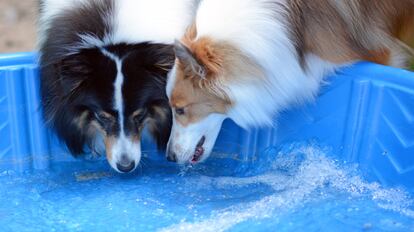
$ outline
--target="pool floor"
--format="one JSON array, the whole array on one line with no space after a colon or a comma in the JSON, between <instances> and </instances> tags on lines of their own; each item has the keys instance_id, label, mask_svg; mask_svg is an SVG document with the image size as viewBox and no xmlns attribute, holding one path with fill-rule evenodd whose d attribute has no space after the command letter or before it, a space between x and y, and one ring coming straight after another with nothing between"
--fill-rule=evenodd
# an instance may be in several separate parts
<instances>
[{"instance_id":1,"label":"pool floor","mask_svg":"<svg viewBox=\"0 0 414 232\"><path fill-rule=\"evenodd\" d=\"M214 158L209 162L196 167L180 168L174 165L149 159L144 161L142 167L134 174L124 176L114 173L105 162L74 162L62 163L52 171L44 172L39 171L21 174L6 172L0 174L0 231L197 231L369 231L414 231L414 206L412 194L403 189L383 187L377 183L366 181L357 166L344 163L334 159L321 149L311 146L298 146L286 152L275 154L273 161L263 166L251 164L243 169L244 175L240 175L240 168L220 158Z\"/></svg>"}]
</instances>

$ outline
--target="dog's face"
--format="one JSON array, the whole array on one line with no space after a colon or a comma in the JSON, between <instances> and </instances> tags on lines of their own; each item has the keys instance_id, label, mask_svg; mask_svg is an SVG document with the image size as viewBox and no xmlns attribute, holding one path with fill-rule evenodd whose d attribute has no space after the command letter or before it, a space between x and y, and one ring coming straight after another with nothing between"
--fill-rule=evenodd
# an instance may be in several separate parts
<instances>
[{"instance_id":1,"label":"dog's face","mask_svg":"<svg viewBox=\"0 0 414 232\"><path fill-rule=\"evenodd\" d=\"M165 146L170 132L171 124L171 113L165 92L166 76L173 63L174 57L172 47L164 45L146 44L139 45L118 45L100 49L87 49L69 57L60 64L61 83L67 96L68 110L73 112L71 122L78 132L79 139L74 138L74 144L67 143L72 151L85 143L96 149L95 144L97 139L103 138L105 146L106 155L109 163L116 171L125 173L133 171L139 163L141 158L141 146L140 142L143 129L147 126L160 147ZM69 126L66 130L74 130Z\"/></svg>"},{"instance_id":2,"label":"dog's face","mask_svg":"<svg viewBox=\"0 0 414 232\"><path fill-rule=\"evenodd\" d=\"M214 40L209 37L197 37L196 25L192 24L181 41L176 41L174 46L176 58L174 66L168 78L167 87L167 93L173 113L173 126L167 148L167 159L181 164L202 162L207 159L212 150L224 120L228 117L236 121L239 114L235 113L240 105L238 102L239 96L245 97L249 95L244 93L245 86L251 86L252 82L250 77L254 76L253 84L263 76L261 68L234 45L224 41Z\"/></svg>"},{"instance_id":3,"label":"dog's face","mask_svg":"<svg viewBox=\"0 0 414 232\"><path fill-rule=\"evenodd\" d=\"M220 130L221 125L225 118L230 117L230 112L237 103L232 91L233 87L243 83L243 77L255 70L255 65L237 49L226 42L216 41L206 37L195 39L194 32L190 31L182 41L176 41L175 47L176 61L173 69L168 79L167 88L167 93L173 112L173 125L171 134L167 149L167 159L181 164L188 163L195 163L203 161L208 157L212 150Z\"/></svg>"},{"instance_id":4,"label":"dog's face","mask_svg":"<svg viewBox=\"0 0 414 232\"><path fill-rule=\"evenodd\" d=\"M211 93L197 84L196 81L199 77L189 76L193 74L185 72L185 61L177 60L176 67L172 70L168 85L168 91L170 99L170 103L173 110L173 126L167 150L167 156L168 160L182 164L189 162L194 163L200 162L206 159L210 153L220 130L222 122L225 118L225 113L229 103L226 99Z\"/></svg>"}]
</instances>

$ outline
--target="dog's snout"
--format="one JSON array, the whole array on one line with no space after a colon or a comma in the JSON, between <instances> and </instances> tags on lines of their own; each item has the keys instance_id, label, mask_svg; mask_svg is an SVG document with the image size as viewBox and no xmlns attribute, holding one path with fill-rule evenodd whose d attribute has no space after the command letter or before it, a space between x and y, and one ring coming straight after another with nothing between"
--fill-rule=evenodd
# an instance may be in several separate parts
<instances>
[{"instance_id":1,"label":"dog's snout","mask_svg":"<svg viewBox=\"0 0 414 232\"><path fill-rule=\"evenodd\" d=\"M119 162L121 165L126 166L130 164L131 162L132 161L128 158L127 154L123 154L122 153L121 158Z\"/></svg>"},{"instance_id":2,"label":"dog's snout","mask_svg":"<svg viewBox=\"0 0 414 232\"><path fill-rule=\"evenodd\" d=\"M120 161L116 164L117 168L120 172L127 173L133 171L135 168L135 161L128 158L129 157L125 154L124 153L121 157Z\"/></svg>"}]
</instances>

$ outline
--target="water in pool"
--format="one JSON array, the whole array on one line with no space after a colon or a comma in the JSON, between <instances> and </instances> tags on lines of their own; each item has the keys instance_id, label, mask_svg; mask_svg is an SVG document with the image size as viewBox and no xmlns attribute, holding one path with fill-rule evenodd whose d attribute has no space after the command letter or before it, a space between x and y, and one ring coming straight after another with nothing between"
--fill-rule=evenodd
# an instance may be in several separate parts
<instances>
[{"instance_id":1,"label":"water in pool","mask_svg":"<svg viewBox=\"0 0 414 232\"><path fill-rule=\"evenodd\" d=\"M271 161L237 165L240 161L228 162L218 155L208 163L183 170L174 165L147 159L135 175L121 176L109 170L105 162L91 163L86 162L61 164L58 169L48 172L38 172L22 174L7 172L0 174L0 231L391 231L414 231L414 207L413 196L403 189L385 188L377 183L364 180L357 167L334 160L321 149L314 146L296 146L275 154Z\"/></svg>"}]
</instances>

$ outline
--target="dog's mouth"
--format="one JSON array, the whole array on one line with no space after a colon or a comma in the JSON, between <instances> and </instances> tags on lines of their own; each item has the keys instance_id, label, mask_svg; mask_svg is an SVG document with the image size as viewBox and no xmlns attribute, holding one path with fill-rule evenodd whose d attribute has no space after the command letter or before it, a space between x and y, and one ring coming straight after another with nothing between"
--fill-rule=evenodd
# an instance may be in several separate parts
<instances>
[{"instance_id":1,"label":"dog's mouth","mask_svg":"<svg viewBox=\"0 0 414 232\"><path fill-rule=\"evenodd\" d=\"M205 136L203 136L198 143L195 149L195 150L194 154L191 160L191 163L196 163L201 160L202 157L204 153L204 149L203 146L205 142L206 139Z\"/></svg>"}]
</instances>

